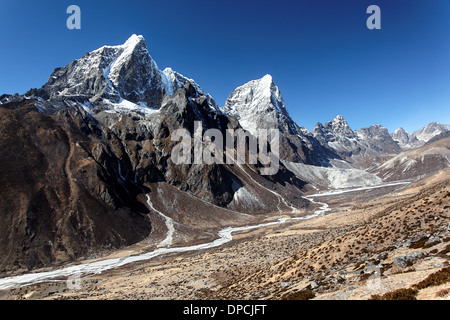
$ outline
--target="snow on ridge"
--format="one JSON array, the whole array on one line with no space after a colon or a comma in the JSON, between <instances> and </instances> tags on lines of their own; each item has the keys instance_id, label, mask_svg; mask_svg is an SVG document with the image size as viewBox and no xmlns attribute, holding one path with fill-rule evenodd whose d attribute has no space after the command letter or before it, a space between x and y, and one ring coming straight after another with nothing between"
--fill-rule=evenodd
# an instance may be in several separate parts
<instances>
[{"instance_id":1,"label":"snow on ridge","mask_svg":"<svg viewBox=\"0 0 450 320\"><path fill-rule=\"evenodd\" d=\"M433 137L450 130L450 125L448 125L442 124L438 122L431 122L424 127L414 132L413 134L416 138L425 142L426 142L432 139Z\"/></svg>"},{"instance_id":2,"label":"snow on ridge","mask_svg":"<svg viewBox=\"0 0 450 320\"><path fill-rule=\"evenodd\" d=\"M120 71L125 63L129 60L137 45L143 41L145 41L143 36L138 36L134 34L122 45L117 46L116 48L121 51L120 55L114 60L110 66L110 71L108 77L117 87ZM149 54L148 51L145 53Z\"/></svg>"},{"instance_id":3,"label":"snow on ridge","mask_svg":"<svg viewBox=\"0 0 450 320\"><path fill-rule=\"evenodd\" d=\"M243 128L254 135L258 128L265 127L277 127L287 119L287 123L293 123L284 103L280 90L274 83L271 75L267 74L260 79L252 80L236 88L228 97L222 110L227 115L236 117ZM296 131L295 127L291 126L292 133Z\"/></svg>"},{"instance_id":4,"label":"snow on ridge","mask_svg":"<svg viewBox=\"0 0 450 320\"><path fill-rule=\"evenodd\" d=\"M180 88L189 82L195 89L199 95L205 95L204 90L192 79L186 77L168 67L161 71L151 56L146 46L144 37L141 35L132 34L124 44L113 46L105 46L93 51L85 58L88 69L92 69L93 64L101 65L103 59L102 70L103 76L107 83L107 91L113 95L118 97L119 102L115 101L110 103L114 106L113 111L118 112L121 110L135 110L141 106L144 113L154 113L153 109L148 109L145 103L132 103L127 100L118 92L119 82L121 71L126 63L130 60L136 50L140 50L139 53L142 57L143 61L148 60L151 65L151 74L149 78L149 83L143 86L138 94L143 94L145 89L156 75L160 80L160 85L170 97ZM212 111L223 113L214 103L212 97L208 95L209 104Z\"/></svg>"},{"instance_id":5,"label":"snow on ridge","mask_svg":"<svg viewBox=\"0 0 450 320\"><path fill-rule=\"evenodd\" d=\"M117 103L110 101L109 102L112 106L112 110L110 111L114 111L118 113L129 111L139 112L140 111L147 115L155 113L159 111L159 109L153 109L148 107L145 103L141 102L137 103L137 104L122 98L121 98L119 102Z\"/></svg>"},{"instance_id":6,"label":"snow on ridge","mask_svg":"<svg viewBox=\"0 0 450 320\"><path fill-rule=\"evenodd\" d=\"M176 90L183 86L188 82L195 88L198 93L202 95L205 94L202 88L192 79L188 78L176 71L169 67L166 67L161 73L161 78L165 89L168 95L171 96L176 92Z\"/></svg>"}]
</instances>

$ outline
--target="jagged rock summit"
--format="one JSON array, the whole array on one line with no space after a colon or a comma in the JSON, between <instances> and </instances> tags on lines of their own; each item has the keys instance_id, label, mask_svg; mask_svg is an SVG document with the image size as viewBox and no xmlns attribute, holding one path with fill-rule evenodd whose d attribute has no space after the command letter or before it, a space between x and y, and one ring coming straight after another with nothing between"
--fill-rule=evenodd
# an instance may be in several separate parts
<instances>
[{"instance_id":1,"label":"jagged rock summit","mask_svg":"<svg viewBox=\"0 0 450 320\"><path fill-rule=\"evenodd\" d=\"M328 144L334 148L344 148L353 145L357 137L353 130L350 127L347 122L342 115L337 115L334 119L323 124L319 122L313 130L312 132L315 137L324 145ZM337 142L341 144L341 147L334 143Z\"/></svg>"},{"instance_id":2,"label":"jagged rock summit","mask_svg":"<svg viewBox=\"0 0 450 320\"><path fill-rule=\"evenodd\" d=\"M119 111L139 111L145 113L160 109L164 98L173 96L177 90L189 83L197 95L205 95L202 89L192 80L169 68L161 71L149 53L144 37L140 35L133 34L124 44L115 46L104 46L91 52L86 53L82 58L74 60L67 66L55 69L48 81L42 88L31 90L24 95L32 97L36 96L48 100L61 100L74 99L89 102L90 106L98 107L98 109L110 109ZM215 111L220 112L211 96L207 95L210 108Z\"/></svg>"},{"instance_id":3,"label":"jagged rock summit","mask_svg":"<svg viewBox=\"0 0 450 320\"><path fill-rule=\"evenodd\" d=\"M436 122L431 122L421 129L417 130L413 134L417 139L423 141L423 142L427 142L434 137L440 134L445 132L450 131L450 125L440 124L442 123Z\"/></svg>"},{"instance_id":4,"label":"jagged rock summit","mask_svg":"<svg viewBox=\"0 0 450 320\"><path fill-rule=\"evenodd\" d=\"M237 117L241 126L253 134L260 128L265 129L278 129L283 133L297 134L297 126L290 116L284 103L280 90L274 83L272 76L268 74L259 79L250 81L234 90L229 96L225 103L223 111L228 114Z\"/></svg>"},{"instance_id":5,"label":"jagged rock summit","mask_svg":"<svg viewBox=\"0 0 450 320\"><path fill-rule=\"evenodd\" d=\"M380 156L396 154L402 150L389 134L388 129L380 125L372 125L367 128L362 128L358 130L352 130L342 115L338 115L334 119L323 124L319 122L313 130L312 133L317 140L322 144L329 147L347 161L358 167L365 168L373 164L373 161L378 161L377 157ZM382 161L385 159L378 159Z\"/></svg>"},{"instance_id":6,"label":"jagged rock summit","mask_svg":"<svg viewBox=\"0 0 450 320\"><path fill-rule=\"evenodd\" d=\"M162 101L163 89L161 75L155 63L148 52L143 36L132 35L124 44L116 46L104 46L96 50L87 53L81 58L73 61L67 66L55 69L48 81L41 89L37 90L36 95L45 99L62 98L73 98L82 97L87 98L91 102L95 102L102 98L118 104L122 99L138 104L142 104L147 107L157 106Z\"/></svg>"},{"instance_id":7,"label":"jagged rock summit","mask_svg":"<svg viewBox=\"0 0 450 320\"><path fill-rule=\"evenodd\" d=\"M339 158L334 152L320 144L307 129L298 125L291 117L286 107L279 88L276 86L271 75L267 74L259 79L250 81L243 85L236 88L229 96L222 109L224 113L237 119L242 127L253 135L257 135L258 129L278 129L280 132L280 155L282 160L290 161L322 166L330 166L329 160Z\"/></svg>"},{"instance_id":8,"label":"jagged rock summit","mask_svg":"<svg viewBox=\"0 0 450 320\"><path fill-rule=\"evenodd\" d=\"M417 139L417 137L403 129L404 128L399 128L394 131L391 135L391 136L395 142L396 141L403 150L409 149L413 148L418 147L424 144L424 142Z\"/></svg>"}]
</instances>

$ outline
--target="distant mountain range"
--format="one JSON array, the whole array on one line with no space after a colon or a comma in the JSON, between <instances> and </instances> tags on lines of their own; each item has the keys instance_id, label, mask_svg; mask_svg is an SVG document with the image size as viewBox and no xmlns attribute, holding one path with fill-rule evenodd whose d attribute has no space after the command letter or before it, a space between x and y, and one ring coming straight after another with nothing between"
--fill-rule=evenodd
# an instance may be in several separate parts
<instances>
[{"instance_id":1,"label":"distant mountain range","mask_svg":"<svg viewBox=\"0 0 450 320\"><path fill-rule=\"evenodd\" d=\"M312 131L298 125L290 116L279 89L270 74L234 89L222 108L194 81L169 68L160 70L150 55L143 36L132 35L123 45L103 47L88 53L64 67L55 69L47 83L22 95L0 95L0 181L3 186L0 199L0 265L3 270L27 269L63 263L128 245L150 236L157 238L165 226L156 212L163 212L177 223L178 241L192 239L195 230L244 221L251 215L274 212L291 212L312 204L301 196L311 188L336 188L380 183L384 180L411 179L449 165L448 154L445 150L446 136L450 126L433 123L411 134L400 128L391 134L381 124L353 131L341 115L324 124L318 123ZM176 142L171 140L172 132L183 127L194 137L194 121L200 121L204 129L215 128L224 134L227 129L243 129L253 134L259 129L278 129L280 133L280 166L277 174L270 176L260 175L263 164L250 165L222 164L174 164L169 157ZM432 159L412 171L397 169L418 161L417 154L429 154L433 148L424 144L433 139L443 147Z\"/></svg>"},{"instance_id":2,"label":"distant mountain range","mask_svg":"<svg viewBox=\"0 0 450 320\"><path fill-rule=\"evenodd\" d=\"M444 125L437 122L433 122L428 124L423 128L416 131L412 134L406 131L402 128L395 130L391 135L393 139L397 142L401 148L405 150L421 146L433 138L443 133L450 131L450 125Z\"/></svg>"}]
</instances>

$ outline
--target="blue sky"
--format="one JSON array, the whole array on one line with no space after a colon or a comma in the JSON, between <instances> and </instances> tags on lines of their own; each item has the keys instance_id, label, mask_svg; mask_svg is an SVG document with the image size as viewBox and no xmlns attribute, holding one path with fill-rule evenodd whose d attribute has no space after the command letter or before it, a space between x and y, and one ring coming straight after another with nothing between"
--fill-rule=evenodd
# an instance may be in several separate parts
<instances>
[{"instance_id":1,"label":"blue sky","mask_svg":"<svg viewBox=\"0 0 450 320\"><path fill-rule=\"evenodd\" d=\"M450 0L373 0L237 1L233 0L151 1L119 1L49 0L33 1L1 0L0 5L0 93L21 93L44 84L53 70L101 46L122 44L132 33L144 35L151 55L161 69L169 66L188 77L192 78L222 106L233 88L270 73L281 91L290 114L298 124L311 130L317 122L327 122L341 113L353 129L381 123L391 131L401 126L411 132L432 121L450 124ZM82 30L68 30L66 8L74 3L81 8ZM374 4L381 8L381 30L370 30L366 28L367 7Z\"/></svg>"}]
</instances>

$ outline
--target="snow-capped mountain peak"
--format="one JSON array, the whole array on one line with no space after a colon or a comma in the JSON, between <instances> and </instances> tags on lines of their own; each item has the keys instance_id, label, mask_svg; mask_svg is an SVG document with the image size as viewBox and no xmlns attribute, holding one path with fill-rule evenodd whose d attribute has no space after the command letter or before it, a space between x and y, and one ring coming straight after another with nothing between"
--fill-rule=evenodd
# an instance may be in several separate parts
<instances>
[{"instance_id":1,"label":"snow-capped mountain peak","mask_svg":"<svg viewBox=\"0 0 450 320\"><path fill-rule=\"evenodd\" d=\"M110 46L112 45L106 45L92 51L91 53L97 53L102 51L106 48L118 48L127 49L127 48L132 50L135 46L141 42L145 42L145 38L141 35L132 34L126 41L126 42L120 45Z\"/></svg>"},{"instance_id":2,"label":"snow-capped mountain peak","mask_svg":"<svg viewBox=\"0 0 450 320\"><path fill-rule=\"evenodd\" d=\"M118 51L118 56L110 66L109 71L108 77L117 87L120 76L120 73L125 64L131 59L133 54L136 50L140 51L140 54L150 56L147 49L146 45L145 40L142 35L136 36L138 35L133 34L124 44L116 47ZM153 69L157 69L156 63L151 59Z\"/></svg>"},{"instance_id":3,"label":"snow-capped mountain peak","mask_svg":"<svg viewBox=\"0 0 450 320\"><path fill-rule=\"evenodd\" d=\"M342 115L338 115L332 120L339 121L343 121L344 119Z\"/></svg>"},{"instance_id":4,"label":"snow-capped mountain peak","mask_svg":"<svg viewBox=\"0 0 450 320\"><path fill-rule=\"evenodd\" d=\"M432 138L442 133L450 130L450 125L445 125L438 122L432 122L428 124L423 128L414 132L413 135L418 139L425 142L429 141Z\"/></svg>"},{"instance_id":5,"label":"snow-capped mountain peak","mask_svg":"<svg viewBox=\"0 0 450 320\"><path fill-rule=\"evenodd\" d=\"M109 108L119 111L139 110L148 113L160 108L165 94L170 97L179 89L183 87L188 83L193 87L197 96L205 95L211 110L221 113L211 96L205 94L201 87L192 79L188 78L169 68L161 71L149 53L145 39L142 35L132 34L123 44L112 46L107 45L86 54L81 58L73 61L67 66L55 69L48 81L42 88L31 92L44 99L75 98L85 98L95 105L102 104L102 109Z\"/></svg>"},{"instance_id":6,"label":"snow-capped mountain peak","mask_svg":"<svg viewBox=\"0 0 450 320\"><path fill-rule=\"evenodd\" d=\"M38 90L38 94L44 98L63 98L83 97L93 102L104 99L117 103L124 99L133 103L157 108L162 98L163 94L159 69L148 52L145 40L142 36L132 35L124 44L115 46L104 46L96 50L87 53L81 58L73 61L67 66L55 69L48 81L42 88Z\"/></svg>"},{"instance_id":7,"label":"snow-capped mountain peak","mask_svg":"<svg viewBox=\"0 0 450 320\"><path fill-rule=\"evenodd\" d=\"M324 124L318 123L314 129L313 132L314 135L320 137L323 141L331 142L338 141L342 139L351 139L355 138L355 133L350 127L347 122L342 115L338 115L331 121L329 121Z\"/></svg>"},{"instance_id":8,"label":"snow-capped mountain peak","mask_svg":"<svg viewBox=\"0 0 450 320\"><path fill-rule=\"evenodd\" d=\"M410 133L401 127L397 129L392 133L398 135L410 134Z\"/></svg>"},{"instance_id":9,"label":"snow-capped mountain peak","mask_svg":"<svg viewBox=\"0 0 450 320\"><path fill-rule=\"evenodd\" d=\"M344 119L342 115L338 115L332 120L331 124L331 128L332 127L334 131L340 131L344 133L344 134L348 134L353 135L353 132L345 119Z\"/></svg>"},{"instance_id":10,"label":"snow-capped mountain peak","mask_svg":"<svg viewBox=\"0 0 450 320\"><path fill-rule=\"evenodd\" d=\"M258 128L264 129L277 128L284 132L297 133L297 129L286 108L279 88L274 84L272 76L268 74L259 79L250 81L234 90L229 96L223 108L224 112L229 115L234 116L238 119L242 127L254 134Z\"/></svg>"}]
</instances>

